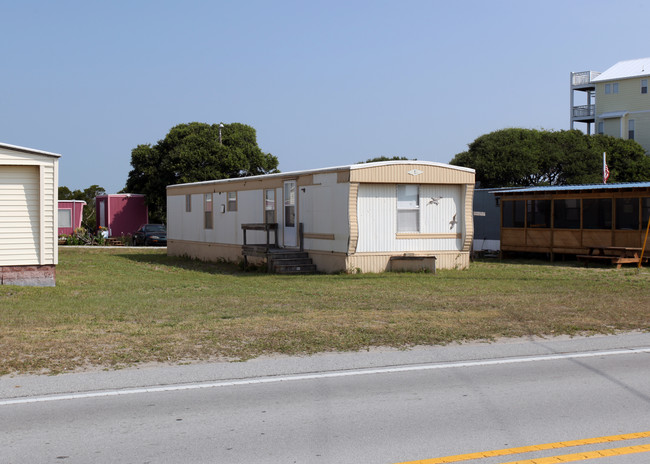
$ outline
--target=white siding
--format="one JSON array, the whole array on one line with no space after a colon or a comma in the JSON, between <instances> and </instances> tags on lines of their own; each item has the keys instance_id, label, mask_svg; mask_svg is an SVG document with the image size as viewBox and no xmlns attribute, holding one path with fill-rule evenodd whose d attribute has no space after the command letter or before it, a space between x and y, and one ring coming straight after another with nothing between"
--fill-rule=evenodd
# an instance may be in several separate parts
<instances>
[{"instance_id":1,"label":"white siding","mask_svg":"<svg viewBox=\"0 0 650 464\"><path fill-rule=\"evenodd\" d=\"M167 196L167 205L168 209L167 218L168 238L171 239L200 242L228 244L243 244L243 233L240 224L251 223L264 223L264 190L237 191L237 211L227 211L227 193L213 192L213 229L204 229L204 193L191 195L192 208L190 213L185 211L185 195ZM265 232L249 231L246 238L249 243L262 243L266 241L266 236ZM281 214L281 208L277 212L280 220ZM281 194L278 189L276 195Z\"/></svg>"},{"instance_id":2,"label":"white siding","mask_svg":"<svg viewBox=\"0 0 650 464\"><path fill-rule=\"evenodd\" d=\"M315 185L311 185L299 188L299 211L298 220L304 225L305 241L305 248L311 250L343 252L347 251L349 236L348 201L349 191L349 183L337 183L336 174L326 174L313 177ZM310 234L322 237L320 238L309 238Z\"/></svg>"},{"instance_id":3,"label":"white siding","mask_svg":"<svg viewBox=\"0 0 650 464\"><path fill-rule=\"evenodd\" d=\"M462 250L463 238L397 238L397 189L395 184L361 184L359 188L357 209L359 236L356 252L413 252ZM463 230L464 212L462 190L463 186L453 185L420 185L420 232L424 237L428 234L460 234Z\"/></svg>"},{"instance_id":4,"label":"white siding","mask_svg":"<svg viewBox=\"0 0 650 464\"><path fill-rule=\"evenodd\" d=\"M11 166L1 165L0 170L0 265L17 265L40 264L41 223L40 216L40 178L38 166Z\"/></svg>"}]
</instances>

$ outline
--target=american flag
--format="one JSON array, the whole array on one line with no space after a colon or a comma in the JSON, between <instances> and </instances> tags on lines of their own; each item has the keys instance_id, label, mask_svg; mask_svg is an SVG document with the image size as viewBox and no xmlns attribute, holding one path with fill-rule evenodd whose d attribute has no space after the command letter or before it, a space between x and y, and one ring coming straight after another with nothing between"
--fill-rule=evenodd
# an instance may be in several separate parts
<instances>
[{"instance_id":1,"label":"american flag","mask_svg":"<svg viewBox=\"0 0 650 464\"><path fill-rule=\"evenodd\" d=\"M603 184L607 184L606 183L610 175L609 169L606 162L606 153L603 153Z\"/></svg>"}]
</instances>

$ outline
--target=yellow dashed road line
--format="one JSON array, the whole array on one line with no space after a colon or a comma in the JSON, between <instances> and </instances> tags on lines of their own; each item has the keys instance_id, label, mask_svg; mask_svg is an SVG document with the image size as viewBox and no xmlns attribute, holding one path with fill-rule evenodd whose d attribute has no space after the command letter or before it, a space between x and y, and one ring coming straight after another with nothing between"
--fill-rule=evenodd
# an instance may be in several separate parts
<instances>
[{"instance_id":1,"label":"yellow dashed road line","mask_svg":"<svg viewBox=\"0 0 650 464\"><path fill-rule=\"evenodd\" d=\"M605 443L646 438L650 437L650 431L610 436L559 442L498 450L479 452L436 458L411 461L399 463L400 464L444 464L493 457L521 454L531 452L548 450ZM557 456L553 458L541 458L536 460L520 461L516 463L539 464L570 462L570 460L559 460ZM646 447L650 447L650 445L642 445L641 447L635 446L624 448L619 448L619 450L628 449L634 449ZM626 453L617 453L620 454L626 454L650 451L650 448L637 451L630 451ZM569 456L583 456L590 453L581 453L574 455L566 455ZM595 457L603 457L606 455L601 455L582 459L592 459ZM556 459L548 461L540 461L540 459ZM608 450L592 452L595 453L601 453ZM607 456L614 456L614 453ZM579 459L571 459L575 461Z\"/></svg>"},{"instance_id":2,"label":"yellow dashed road line","mask_svg":"<svg viewBox=\"0 0 650 464\"><path fill-rule=\"evenodd\" d=\"M502 464L552 464L572 462L607 457L646 452L650 452L650 444L646 445L642 445L594 451L557 456L516 461Z\"/></svg>"}]
</instances>

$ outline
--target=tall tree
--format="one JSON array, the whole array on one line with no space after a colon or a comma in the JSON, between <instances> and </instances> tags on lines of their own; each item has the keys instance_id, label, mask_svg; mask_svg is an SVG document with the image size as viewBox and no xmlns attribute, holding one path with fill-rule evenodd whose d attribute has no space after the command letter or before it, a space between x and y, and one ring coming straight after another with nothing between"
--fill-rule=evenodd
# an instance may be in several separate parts
<instances>
[{"instance_id":1,"label":"tall tree","mask_svg":"<svg viewBox=\"0 0 650 464\"><path fill-rule=\"evenodd\" d=\"M155 222L164 222L166 215L166 185L257 175L277 172L278 160L275 156L264 152L258 147L255 129L247 125L238 123L227 124L220 128L218 124L193 122L174 126L165 137L154 145L144 144L132 149L131 169L124 191L134 193L141 193L146 195L151 220Z\"/></svg>"},{"instance_id":2,"label":"tall tree","mask_svg":"<svg viewBox=\"0 0 650 464\"><path fill-rule=\"evenodd\" d=\"M79 190L79 189L72 191L66 186L60 186L58 189L58 196L59 200L78 200L85 201L86 205L83 210L82 225L88 230L93 232L96 227L95 197L107 194L104 188L95 184L83 190Z\"/></svg>"},{"instance_id":3,"label":"tall tree","mask_svg":"<svg viewBox=\"0 0 650 464\"><path fill-rule=\"evenodd\" d=\"M379 157L375 157L365 160L367 161L361 161L356 164L360 164L376 162L387 161L406 160L410 160L406 157L395 156L391 157L383 156L377 156Z\"/></svg>"},{"instance_id":4,"label":"tall tree","mask_svg":"<svg viewBox=\"0 0 650 464\"><path fill-rule=\"evenodd\" d=\"M637 142L602 135L594 136L587 135L578 130L564 131L544 131L516 128L511 128L493 132L479 137L469 145L469 150L458 154L451 160L451 164L474 168L476 172L476 179L482 187L498 187L597 183L602 181L602 153L607 152L610 171L610 182L621 182L650 180L650 159Z\"/></svg>"}]
</instances>

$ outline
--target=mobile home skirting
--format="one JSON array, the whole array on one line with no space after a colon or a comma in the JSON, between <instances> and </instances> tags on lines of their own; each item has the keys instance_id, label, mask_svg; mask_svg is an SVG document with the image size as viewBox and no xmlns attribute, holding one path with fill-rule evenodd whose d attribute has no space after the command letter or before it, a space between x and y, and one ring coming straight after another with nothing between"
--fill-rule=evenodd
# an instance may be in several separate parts
<instances>
[{"instance_id":1,"label":"mobile home skirting","mask_svg":"<svg viewBox=\"0 0 650 464\"><path fill-rule=\"evenodd\" d=\"M396 268L391 265L391 258L405 257L405 253L359 253L351 256L344 253L340 253L317 251L310 251L309 254L319 271L327 273L345 272L352 273L358 272L377 273L394 270ZM239 245L198 242L191 242L179 240L168 240L167 251L168 255L173 256L185 257L210 262L226 261L231 262L240 262L242 258L242 247ZM429 261L404 261L399 270L419 271L432 270L431 262L435 257L435 266L439 269L464 269L468 267L470 262L470 251L447 251L412 256L422 258ZM251 256L247 258L250 263L263 264L263 258Z\"/></svg>"}]
</instances>

